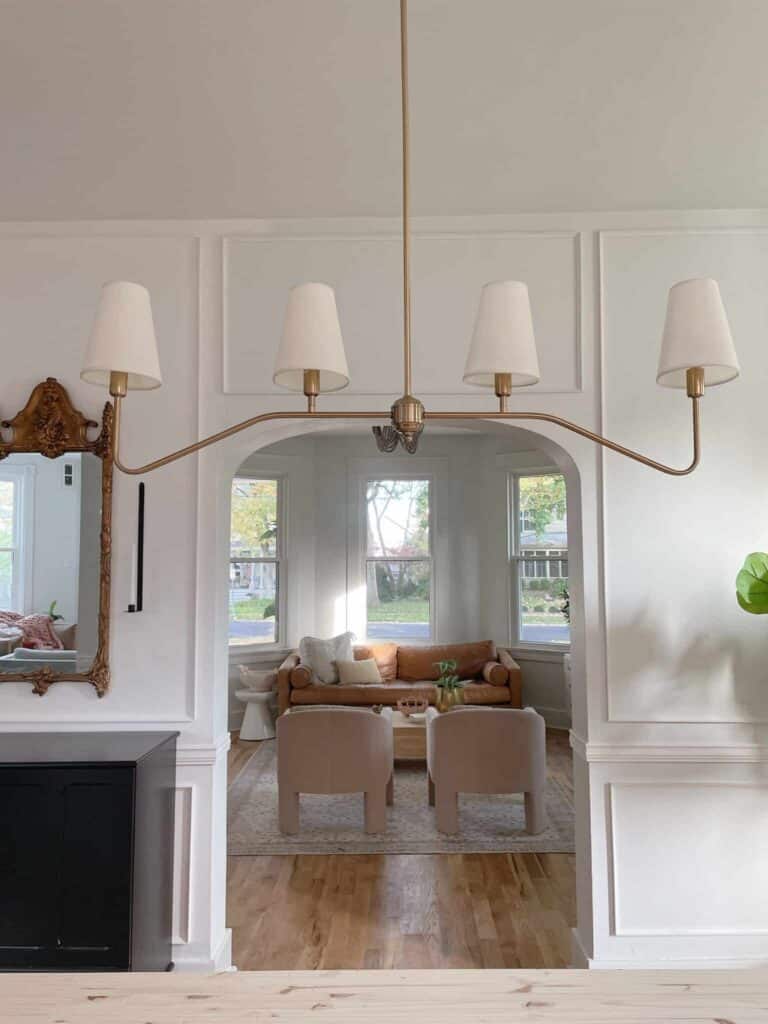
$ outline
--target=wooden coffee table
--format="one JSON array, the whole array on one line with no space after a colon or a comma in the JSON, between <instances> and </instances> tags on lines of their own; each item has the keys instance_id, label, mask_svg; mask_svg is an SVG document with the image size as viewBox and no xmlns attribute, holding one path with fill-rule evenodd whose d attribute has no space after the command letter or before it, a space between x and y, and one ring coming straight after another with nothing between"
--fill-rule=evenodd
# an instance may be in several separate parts
<instances>
[{"instance_id":1,"label":"wooden coffee table","mask_svg":"<svg viewBox=\"0 0 768 1024\"><path fill-rule=\"evenodd\" d=\"M392 717L394 748L394 760L403 760L426 761L426 723L424 719L416 721L397 710L393 710Z\"/></svg>"}]
</instances>

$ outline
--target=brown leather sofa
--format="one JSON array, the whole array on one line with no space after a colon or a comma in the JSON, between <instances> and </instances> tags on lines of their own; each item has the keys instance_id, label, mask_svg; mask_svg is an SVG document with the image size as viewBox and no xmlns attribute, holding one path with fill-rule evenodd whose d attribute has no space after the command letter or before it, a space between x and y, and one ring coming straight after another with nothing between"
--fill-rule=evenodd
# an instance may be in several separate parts
<instances>
[{"instance_id":1,"label":"brown leather sofa","mask_svg":"<svg viewBox=\"0 0 768 1024\"><path fill-rule=\"evenodd\" d=\"M308 668L302 665L297 651L288 655L278 670L278 706L280 715L293 705L316 705L371 706L377 704L394 706L400 698L426 698L435 705L437 697L438 661L451 659L458 662L457 673L462 681L464 703L475 705L504 705L521 708L522 678L520 668L508 651L488 641L474 643L420 646L400 646L395 643L384 643L354 646L355 660L375 659L382 678L382 683L345 685L314 682Z\"/></svg>"}]
</instances>

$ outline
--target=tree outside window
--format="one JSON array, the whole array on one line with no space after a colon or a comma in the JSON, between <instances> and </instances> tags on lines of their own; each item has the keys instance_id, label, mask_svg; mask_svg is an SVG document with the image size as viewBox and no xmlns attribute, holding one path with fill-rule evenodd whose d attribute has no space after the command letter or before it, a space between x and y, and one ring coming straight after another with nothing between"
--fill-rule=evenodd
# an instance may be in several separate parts
<instances>
[{"instance_id":1,"label":"tree outside window","mask_svg":"<svg viewBox=\"0 0 768 1024\"><path fill-rule=\"evenodd\" d=\"M512 632L519 643L566 644L570 642L570 604L568 584L568 554L566 488L562 474L532 474L515 476L512 482L512 536L511 573L517 613Z\"/></svg>"},{"instance_id":2,"label":"tree outside window","mask_svg":"<svg viewBox=\"0 0 768 1024\"><path fill-rule=\"evenodd\" d=\"M431 602L432 568L430 530L430 481L426 479L376 479L369 481L366 490L366 558L367 636L371 638L404 639L431 639Z\"/></svg>"},{"instance_id":3,"label":"tree outside window","mask_svg":"<svg viewBox=\"0 0 768 1024\"><path fill-rule=\"evenodd\" d=\"M231 645L262 644L278 643L279 637L280 536L280 481L276 479L263 479L236 477L232 485L230 551L229 610L229 639Z\"/></svg>"}]
</instances>

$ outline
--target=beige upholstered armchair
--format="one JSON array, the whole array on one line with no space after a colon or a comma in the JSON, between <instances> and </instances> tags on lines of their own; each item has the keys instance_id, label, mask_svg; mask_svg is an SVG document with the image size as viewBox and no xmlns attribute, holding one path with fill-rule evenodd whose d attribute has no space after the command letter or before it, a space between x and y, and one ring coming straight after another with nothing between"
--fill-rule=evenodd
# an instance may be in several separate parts
<instances>
[{"instance_id":1,"label":"beige upholstered armchair","mask_svg":"<svg viewBox=\"0 0 768 1024\"><path fill-rule=\"evenodd\" d=\"M380 715L367 708L327 707L307 707L293 710L277 719L278 786L279 792L279 827L282 832L293 835L299 831L299 793L332 794L364 793L365 831L369 833L383 832L386 828L386 805L393 803L393 740L391 711L385 708Z\"/></svg>"},{"instance_id":2,"label":"beige upholstered armchair","mask_svg":"<svg viewBox=\"0 0 768 1024\"><path fill-rule=\"evenodd\" d=\"M534 709L461 707L440 715L433 707L427 710L427 755L429 802L436 807L437 826L440 831L451 834L459 831L458 793L525 793L526 828L531 833L541 832L546 826L544 795L546 779L545 721Z\"/></svg>"}]
</instances>

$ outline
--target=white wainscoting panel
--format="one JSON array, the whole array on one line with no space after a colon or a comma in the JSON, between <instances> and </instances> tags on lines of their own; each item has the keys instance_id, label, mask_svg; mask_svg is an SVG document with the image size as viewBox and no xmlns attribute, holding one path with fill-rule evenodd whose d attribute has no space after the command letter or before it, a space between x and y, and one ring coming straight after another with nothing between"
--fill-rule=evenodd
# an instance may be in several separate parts
<instances>
[{"instance_id":1,"label":"white wainscoting panel","mask_svg":"<svg viewBox=\"0 0 768 1024\"><path fill-rule=\"evenodd\" d=\"M361 234L351 237L231 237L225 240L223 263L224 321L224 388L226 393L263 395L284 393L271 382L288 289L301 281L322 281L335 287L351 377L351 394L399 394L402 389L402 296L401 241L394 235ZM413 294L414 386L420 395L478 393L461 380L482 284L502 278L522 279L529 285L543 381L533 389L545 392L574 392L581 388L579 235L569 231L450 234L419 234L413 241Z\"/></svg>"},{"instance_id":2,"label":"white wainscoting panel","mask_svg":"<svg viewBox=\"0 0 768 1024\"><path fill-rule=\"evenodd\" d=\"M0 347L4 355L1 417L10 418L23 406L33 385L51 375L67 387L74 404L97 421L109 396L105 390L79 381L79 370L103 283L114 278L138 281L150 289L164 382L162 392L131 392L125 404L122 454L127 464L136 464L190 442L197 433L198 240L181 231L154 234L146 227L103 227L77 230L65 225L19 234L0 233ZM107 698L98 700L91 686L57 683L42 700L32 697L29 684L3 684L3 718L20 724L77 722L152 723L182 722L192 716L196 519L196 461L187 460L151 477L147 484L147 517L145 543L145 614L126 615L130 589L132 547L136 538L136 480L116 473L114 487L111 650L112 684Z\"/></svg>"},{"instance_id":3,"label":"white wainscoting panel","mask_svg":"<svg viewBox=\"0 0 768 1024\"><path fill-rule=\"evenodd\" d=\"M719 281L743 370L740 380L707 391L702 403L703 455L700 468L690 478L669 478L608 452L604 454L605 595L609 720L619 722L751 722L768 720L768 669L765 625L736 606L734 579L746 553L768 546L768 455L764 427L764 356L768 332L768 232L762 229L607 231L601 235L604 428L609 436L678 467L691 459L691 410L685 392L658 387L654 380L669 286L693 276L712 276Z\"/></svg>"},{"instance_id":4,"label":"white wainscoting panel","mask_svg":"<svg viewBox=\"0 0 768 1024\"><path fill-rule=\"evenodd\" d=\"M190 886L191 874L190 866L192 843L192 824L194 785L184 785L176 788L175 800L174 858L173 911L172 931L174 944L190 942L190 920L191 898Z\"/></svg>"},{"instance_id":5,"label":"white wainscoting panel","mask_svg":"<svg viewBox=\"0 0 768 1024\"><path fill-rule=\"evenodd\" d=\"M612 845L614 934L619 937L643 936L768 935L768 860L761 852L768 848L768 786L749 782L668 783L658 782L623 782L610 785L609 814Z\"/></svg>"}]
</instances>

